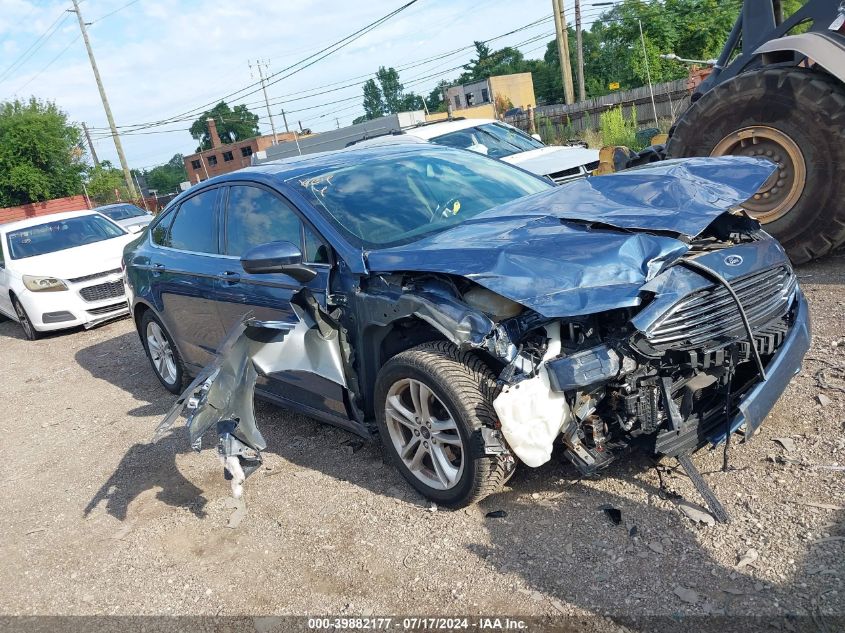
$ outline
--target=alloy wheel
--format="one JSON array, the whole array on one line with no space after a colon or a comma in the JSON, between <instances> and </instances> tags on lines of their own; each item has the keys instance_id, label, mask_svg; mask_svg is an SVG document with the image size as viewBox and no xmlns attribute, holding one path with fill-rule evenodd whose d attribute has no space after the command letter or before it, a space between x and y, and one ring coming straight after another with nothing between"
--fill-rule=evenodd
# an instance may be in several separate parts
<instances>
[{"instance_id":1,"label":"alloy wheel","mask_svg":"<svg viewBox=\"0 0 845 633\"><path fill-rule=\"evenodd\" d=\"M806 184L807 170L802 151L793 139L779 130L768 126L752 126L735 131L720 141L712 151L710 156L723 156L727 155L748 156L767 159L778 167L755 195L741 206L763 224L775 221L788 213L800 197Z\"/></svg>"},{"instance_id":2,"label":"alloy wheel","mask_svg":"<svg viewBox=\"0 0 845 633\"><path fill-rule=\"evenodd\" d=\"M388 391L385 406L385 421L393 446L403 463L414 476L427 486L440 490L452 489L460 480L464 470L465 458L465 447L453 416L448 409L429 387L419 380L407 378L395 382Z\"/></svg>"},{"instance_id":3,"label":"alloy wheel","mask_svg":"<svg viewBox=\"0 0 845 633\"><path fill-rule=\"evenodd\" d=\"M176 362L172 347L169 340L160 326L154 321L150 321L147 326L146 337L147 345L152 363L159 376L168 384L173 384L177 376L177 371Z\"/></svg>"}]
</instances>

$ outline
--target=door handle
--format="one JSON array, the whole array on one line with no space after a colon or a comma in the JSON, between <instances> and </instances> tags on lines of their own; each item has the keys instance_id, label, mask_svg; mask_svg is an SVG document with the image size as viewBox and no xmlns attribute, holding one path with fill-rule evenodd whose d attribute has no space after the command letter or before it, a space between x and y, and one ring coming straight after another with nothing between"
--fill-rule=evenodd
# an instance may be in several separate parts
<instances>
[{"instance_id":1,"label":"door handle","mask_svg":"<svg viewBox=\"0 0 845 633\"><path fill-rule=\"evenodd\" d=\"M164 265L159 263L153 263L152 266L153 275L156 276L160 275L160 274L166 270Z\"/></svg>"},{"instance_id":2,"label":"door handle","mask_svg":"<svg viewBox=\"0 0 845 633\"><path fill-rule=\"evenodd\" d=\"M231 285L239 283L241 277L239 273L232 271L225 271L217 277L226 284L230 284Z\"/></svg>"}]
</instances>

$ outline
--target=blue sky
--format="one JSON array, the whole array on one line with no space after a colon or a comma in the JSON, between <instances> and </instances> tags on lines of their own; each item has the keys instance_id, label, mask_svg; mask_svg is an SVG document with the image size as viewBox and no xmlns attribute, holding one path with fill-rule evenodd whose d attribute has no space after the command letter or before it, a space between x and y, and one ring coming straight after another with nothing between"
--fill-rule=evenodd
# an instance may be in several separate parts
<instances>
[{"instance_id":1,"label":"blue sky","mask_svg":"<svg viewBox=\"0 0 845 633\"><path fill-rule=\"evenodd\" d=\"M79 7L89 27L90 38L118 127L165 119L203 105L254 82L248 63L258 58L269 60L270 72L279 71L405 4L404 0L371 0L365 3L331 0L245 1L135 0L84 0ZM317 132L347 124L362 113L360 84L315 97L307 96L322 86L361 82L381 65L397 67L473 44L473 40L491 38L552 14L549 0L516 3L511 0L420 0L413 6L334 55L268 88L277 130L284 129L279 112L284 107L291 125L298 121ZM66 12L71 0L0 0L0 100L33 96L54 101L76 122L86 122L93 130L98 157L118 163L112 140L105 136L106 120L74 14ZM189 120L143 130L150 133L121 135L130 166L146 168L166 161L175 153L192 153L197 145L186 130ZM405 88L426 95L440 79L454 79L459 71L444 72L471 59L469 50L400 72ZM494 47L517 44L536 37L540 38L519 47L529 57L541 57L554 25L550 20L492 43ZM245 102L260 116L262 132L270 132L266 111L257 94L230 100L231 104ZM583 10L586 21L601 9L590 8L587 0ZM568 16L572 14L572 1L566 1ZM51 36L36 42L47 31Z\"/></svg>"}]
</instances>

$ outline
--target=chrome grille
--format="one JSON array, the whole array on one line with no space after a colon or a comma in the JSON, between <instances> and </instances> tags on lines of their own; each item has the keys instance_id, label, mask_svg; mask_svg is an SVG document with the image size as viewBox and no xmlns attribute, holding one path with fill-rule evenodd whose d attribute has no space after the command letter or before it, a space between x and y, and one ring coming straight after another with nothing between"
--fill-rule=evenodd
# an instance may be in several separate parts
<instances>
[{"instance_id":1,"label":"chrome grille","mask_svg":"<svg viewBox=\"0 0 845 633\"><path fill-rule=\"evenodd\" d=\"M68 279L69 282L74 283L80 283L108 276L115 274L121 273L121 269L120 268L116 269L92 274L80 277Z\"/></svg>"},{"instance_id":2,"label":"chrome grille","mask_svg":"<svg viewBox=\"0 0 845 633\"><path fill-rule=\"evenodd\" d=\"M732 297L723 286L719 285L689 295L678 302L661 317L655 323L646 333L646 337L651 346L661 350L676 349L681 350L704 349L715 349L744 336L745 332L741 317ZM787 313L797 284L796 277L790 268L783 266L743 276L731 282L731 286L739 298L753 330L758 330Z\"/></svg>"},{"instance_id":3,"label":"chrome grille","mask_svg":"<svg viewBox=\"0 0 845 633\"><path fill-rule=\"evenodd\" d=\"M79 291L80 296L86 301L91 302L122 297L124 296L124 288L122 280L118 280L112 282L86 287Z\"/></svg>"}]
</instances>

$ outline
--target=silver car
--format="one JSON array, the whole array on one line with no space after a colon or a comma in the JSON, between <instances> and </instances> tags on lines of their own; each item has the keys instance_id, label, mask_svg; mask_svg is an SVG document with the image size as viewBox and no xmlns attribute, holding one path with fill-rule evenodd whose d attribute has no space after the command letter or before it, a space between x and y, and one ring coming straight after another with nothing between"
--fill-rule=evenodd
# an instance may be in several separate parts
<instances>
[{"instance_id":1,"label":"silver car","mask_svg":"<svg viewBox=\"0 0 845 633\"><path fill-rule=\"evenodd\" d=\"M118 203L95 208L95 211L104 215L131 233L137 233L144 229L154 219L154 215L132 204L126 203Z\"/></svg>"}]
</instances>

